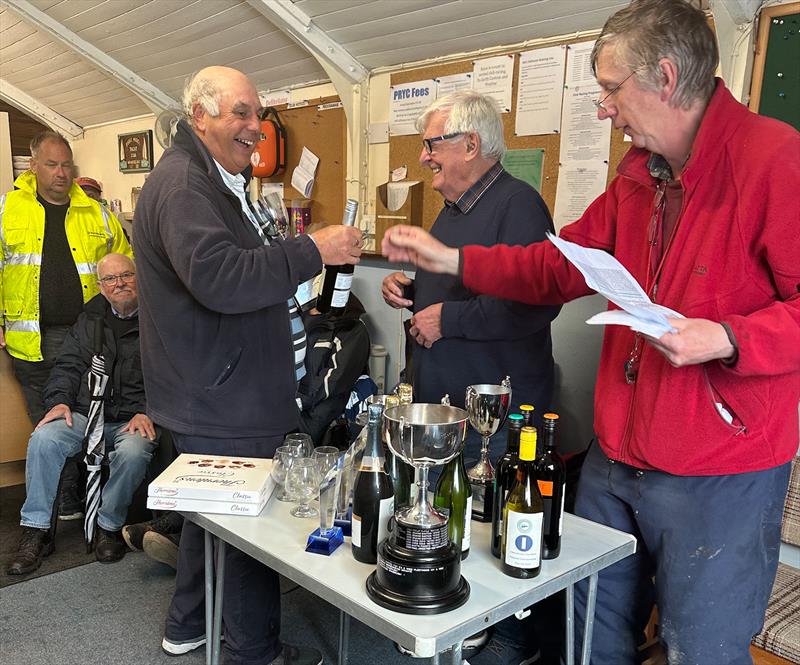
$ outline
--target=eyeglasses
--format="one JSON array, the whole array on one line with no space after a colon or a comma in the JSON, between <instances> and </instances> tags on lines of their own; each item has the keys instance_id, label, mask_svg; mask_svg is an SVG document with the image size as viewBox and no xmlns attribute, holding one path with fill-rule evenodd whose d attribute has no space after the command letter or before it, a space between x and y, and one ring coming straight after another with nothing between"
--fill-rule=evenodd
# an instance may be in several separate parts
<instances>
[{"instance_id":1,"label":"eyeglasses","mask_svg":"<svg viewBox=\"0 0 800 665\"><path fill-rule=\"evenodd\" d=\"M126 283L132 282L135 277L135 273L130 271L126 271L118 275L109 275L98 279L98 282L107 287L114 285L119 281Z\"/></svg>"},{"instance_id":2,"label":"eyeglasses","mask_svg":"<svg viewBox=\"0 0 800 665\"><path fill-rule=\"evenodd\" d=\"M443 140L455 138L464 134L464 132L454 132L451 133L434 137L422 139L423 144L425 149L428 154L432 154L434 151L434 144Z\"/></svg>"},{"instance_id":3,"label":"eyeglasses","mask_svg":"<svg viewBox=\"0 0 800 665\"><path fill-rule=\"evenodd\" d=\"M604 104L607 99L618 91L626 81L639 71L635 69L627 76L616 86L604 96L603 95L602 99L593 101L594 106L599 110L608 111Z\"/></svg>"}]
</instances>

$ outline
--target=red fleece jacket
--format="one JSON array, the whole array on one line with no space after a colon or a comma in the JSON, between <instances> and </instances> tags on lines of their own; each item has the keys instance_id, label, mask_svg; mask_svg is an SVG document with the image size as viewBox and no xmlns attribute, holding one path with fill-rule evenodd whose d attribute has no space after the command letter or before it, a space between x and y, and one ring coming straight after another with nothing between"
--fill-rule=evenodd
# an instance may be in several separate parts
<instances>
[{"instance_id":1,"label":"red fleece jacket","mask_svg":"<svg viewBox=\"0 0 800 665\"><path fill-rule=\"evenodd\" d=\"M719 475L768 469L789 461L798 449L798 402L800 398L800 133L786 124L751 113L718 81L681 177L684 193L683 210L659 280L657 301L689 317L724 322L731 327L739 347L738 361L731 367L717 361L674 369L656 349L645 343L636 383L626 384L623 368L634 342L634 333L621 325L606 327L595 393L595 431L607 456L644 469L655 469L678 475ZM579 220L561 230L562 238L612 253L644 287L647 279L648 227L653 208L656 182L647 169L648 152L633 147L622 161L608 191L595 200ZM560 304L590 293L580 273L568 263L552 243L539 243L525 247L464 247L462 259L464 284L473 291L534 304ZM733 417L731 425L722 418L714 403L721 403Z\"/></svg>"}]
</instances>

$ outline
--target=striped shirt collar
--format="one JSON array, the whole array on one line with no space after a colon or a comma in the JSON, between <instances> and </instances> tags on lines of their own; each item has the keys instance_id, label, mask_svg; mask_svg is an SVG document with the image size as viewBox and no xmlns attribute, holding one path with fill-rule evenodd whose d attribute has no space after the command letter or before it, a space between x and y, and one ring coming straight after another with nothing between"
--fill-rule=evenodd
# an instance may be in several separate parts
<instances>
[{"instance_id":1,"label":"striped shirt collar","mask_svg":"<svg viewBox=\"0 0 800 665\"><path fill-rule=\"evenodd\" d=\"M504 169L499 160L489 168L483 176L482 176L454 202L445 201L447 207L454 206L463 214L468 214L487 190L504 171Z\"/></svg>"}]
</instances>

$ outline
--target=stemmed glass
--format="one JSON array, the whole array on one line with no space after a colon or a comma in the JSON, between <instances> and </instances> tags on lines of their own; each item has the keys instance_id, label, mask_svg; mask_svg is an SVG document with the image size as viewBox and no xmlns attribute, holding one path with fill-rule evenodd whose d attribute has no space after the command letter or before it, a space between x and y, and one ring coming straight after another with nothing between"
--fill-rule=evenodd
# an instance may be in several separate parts
<instances>
[{"instance_id":1,"label":"stemmed glass","mask_svg":"<svg viewBox=\"0 0 800 665\"><path fill-rule=\"evenodd\" d=\"M338 448L331 446L319 446L313 450L312 458L316 461L321 478L322 481L330 469L334 467L341 453Z\"/></svg>"},{"instance_id":2,"label":"stemmed glass","mask_svg":"<svg viewBox=\"0 0 800 665\"><path fill-rule=\"evenodd\" d=\"M289 494L285 485L288 472L292 465L295 458L299 456L296 448L292 446L280 446L276 450L273 456L273 463L271 471L271 476L280 489L276 494L276 498L281 501L288 502L293 501L293 497Z\"/></svg>"},{"instance_id":3,"label":"stemmed glass","mask_svg":"<svg viewBox=\"0 0 800 665\"><path fill-rule=\"evenodd\" d=\"M259 204L266 210L268 215L274 222L277 228L278 234L282 237L286 237L290 228L288 212L284 204L282 197L276 192L270 192L258 199Z\"/></svg>"},{"instance_id":4,"label":"stemmed glass","mask_svg":"<svg viewBox=\"0 0 800 665\"><path fill-rule=\"evenodd\" d=\"M287 446L291 446L297 449L298 453L297 457L311 457L314 450L314 444L309 434L297 432L293 433L287 434L284 439L283 445Z\"/></svg>"},{"instance_id":5,"label":"stemmed glass","mask_svg":"<svg viewBox=\"0 0 800 665\"><path fill-rule=\"evenodd\" d=\"M308 502L318 494L320 481L317 463L311 458L296 458L288 472L286 479L287 490L300 502L290 512L294 517L309 518L317 517L319 513L316 509L308 505Z\"/></svg>"}]
</instances>

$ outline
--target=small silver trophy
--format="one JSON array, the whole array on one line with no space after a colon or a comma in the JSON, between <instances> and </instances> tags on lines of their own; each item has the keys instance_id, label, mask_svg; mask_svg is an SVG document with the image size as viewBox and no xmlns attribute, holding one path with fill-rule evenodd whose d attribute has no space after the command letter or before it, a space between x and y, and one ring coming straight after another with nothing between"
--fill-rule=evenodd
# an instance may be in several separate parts
<instances>
[{"instance_id":1,"label":"small silver trophy","mask_svg":"<svg viewBox=\"0 0 800 665\"><path fill-rule=\"evenodd\" d=\"M472 487L473 502L472 518L480 522L491 521L494 469L489 459L488 448L490 439L503 425L510 409L512 392L510 379L507 375L499 384L477 384L468 386L466 390L465 405L471 425L482 437L481 460L475 465L466 471Z\"/></svg>"}]
</instances>

